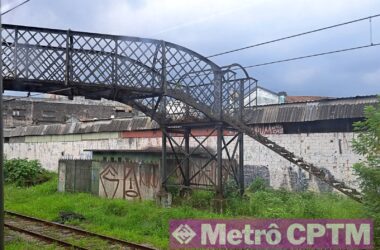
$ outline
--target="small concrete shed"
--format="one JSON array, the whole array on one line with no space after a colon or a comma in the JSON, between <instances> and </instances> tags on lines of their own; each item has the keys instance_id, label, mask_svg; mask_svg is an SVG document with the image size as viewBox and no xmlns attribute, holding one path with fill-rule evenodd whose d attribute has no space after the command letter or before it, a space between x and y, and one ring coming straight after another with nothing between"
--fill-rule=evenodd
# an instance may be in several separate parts
<instances>
[{"instance_id":1,"label":"small concrete shed","mask_svg":"<svg viewBox=\"0 0 380 250\"><path fill-rule=\"evenodd\" d=\"M92 156L92 160L70 159L61 159L59 162L59 179L58 190L64 192L86 192L103 197L110 198L135 199L151 200L155 199L160 187L161 148L147 148L142 150L86 150ZM193 186L211 187L216 181L216 171L215 164L210 164L203 170L203 174L197 175L192 182ZM176 178L168 180L168 184L172 183L181 184L182 178L179 169L176 169L178 162L184 158L184 154L167 151L167 157L168 171L174 171ZM200 151L195 153L195 158L191 162L190 169L192 175L209 160L210 156Z\"/></svg>"}]
</instances>

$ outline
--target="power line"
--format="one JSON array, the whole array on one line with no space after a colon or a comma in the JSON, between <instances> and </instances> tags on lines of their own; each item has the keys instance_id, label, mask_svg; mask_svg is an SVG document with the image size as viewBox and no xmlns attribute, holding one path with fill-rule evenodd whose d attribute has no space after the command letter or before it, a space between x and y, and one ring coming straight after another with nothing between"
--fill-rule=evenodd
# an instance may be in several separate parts
<instances>
[{"instance_id":1,"label":"power line","mask_svg":"<svg viewBox=\"0 0 380 250\"><path fill-rule=\"evenodd\" d=\"M326 30L346 25L366 20L370 20L370 29L371 41L372 39L372 19L375 18L380 17L380 14L376 14L370 16L357 19L345 22L316 29L284 37L268 41L255 44L239 48L222 52L211 55L206 57L207 58L211 58L236 52L252 48L269 44L289 39L301 36ZM194 59L187 61L179 63L171 64L165 66L166 68L173 67L180 65L187 64L187 63L200 61L201 59L197 58L199 59Z\"/></svg>"},{"instance_id":2,"label":"power line","mask_svg":"<svg viewBox=\"0 0 380 250\"><path fill-rule=\"evenodd\" d=\"M379 46L380 44L380 43L372 43L368 45L354 47L343 49L325 52L314 54L312 54L304 56L296 57L285 59L274 61L263 63L247 66L242 67L246 69L257 67L274 64L292 61L304 59L309 58L326 55L344 52L361 49L371 47Z\"/></svg>"},{"instance_id":3,"label":"power line","mask_svg":"<svg viewBox=\"0 0 380 250\"><path fill-rule=\"evenodd\" d=\"M277 42L297 37L305 35L322 31L350 24L366 20L372 20L372 18L375 18L380 16L380 14L375 14L377 15L374 15L362 18L349 21L333 25L320 28L309 31L296 34L276 39L247 46L222 52L207 56L207 58L210 58L219 56L236 52L252 48Z\"/></svg>"},{"instance_id":4,"label":"power line","mask_svg":"<svg viewBox=\"0 0 380 250\"><path fill-rule=\"evenodd\" d=\"M22 2L10 9L0 14L3 15L4 15L8 13L21 6L25 4L31 0L27 0L23 2Z\"/></svg>"},{"instance_id":5,"label":"power line","mask_svg":"<svg viewBox=\"0 0 380 250\"><path fill-rule=\"evenodd\" d=\"M286 62L299 60L304 59L321 56L351 51L353 50L357 50L371 47L380 46L380 43L372 43L372 44L354 47L343 49L336 50L324 52L313 54L302 56L290 58L274 61L257 64L253 65L238 67L231 67L231 69L237 70L248 69L256 67L264 66L268 65L281 63ZM213 70L211 69L206 69L208 70L204 70L202 74L198 75L199 76L207 75L208 74L204 72L210 72Z\"/></svg>"}]
</instances>

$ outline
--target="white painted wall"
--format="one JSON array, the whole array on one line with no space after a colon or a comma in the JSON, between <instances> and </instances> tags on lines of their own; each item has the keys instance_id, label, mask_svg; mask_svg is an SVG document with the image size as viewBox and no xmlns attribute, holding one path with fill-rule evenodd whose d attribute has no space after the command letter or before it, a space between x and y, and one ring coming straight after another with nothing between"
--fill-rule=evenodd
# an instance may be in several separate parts
<instances>
[{"instance_id":1,"label":"white painted wall","mask_svg":"<svg viewBox=\"0 0 380 250\"><path fill-rule=\"evenodd\" d=\"M315 133L311 134L285 134L267 135L270 139L298 155L303 156L306 161L313 163L317 166L325 168L339 180L343 180L350 186L357 187L358 183L352 169L352 165L360 160L360 157L353 152L351 146L351 142L354 136L354 133ZM80 141L48 142L6 143L4 149L5 154L7 158L22 158L35 159L39 160L46 169L57 171L58 167L58 160L61 158L73 158L86 157L85 149L142 149L148 147L157 147L161 146L161 138L112 138L108 139ZM251 137L244 136L244 145L245 149L244 156L246 168L253 168L268 171L270 185L276 188L282 187L291 189L295 182L307 180L308 184L308 189L319 190L318 182L303 171L303 178L300 178L299 168L260 144L254 141ZM216 137L213 137L207 141L206 145L212 148L216 147ZM195 145L193 141L191 144Z\"/></svg>"}]
</instances>

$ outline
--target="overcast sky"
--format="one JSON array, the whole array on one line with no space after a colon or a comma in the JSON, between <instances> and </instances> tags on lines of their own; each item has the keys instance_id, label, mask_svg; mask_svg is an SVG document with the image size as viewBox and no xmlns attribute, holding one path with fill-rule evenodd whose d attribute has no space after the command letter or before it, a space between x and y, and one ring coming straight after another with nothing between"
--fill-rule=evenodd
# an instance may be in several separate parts
<instances>
[{"instance_id":1,"label":"overcast sky","mask_svg":"<svg viewBox=\"0 0 380 250\"><path fill-rule=\"evenodd\" d=\"M182 45L207 56L212 54L309 30L376 14L380 14L380 0L208 0L32 0L29 3L3 16L3 22L14 24L114 34L161 39ZM250 75L259 80L260 85L274 91L285 91L290 95L347 96L380 94L380 46L350 52L291 62L253 68L249 70ZM293 57L369 44L370 40L368 21L362 22L269 45L262 46L225 56L212 58L217 64L224 65L236 62L245 65L250 65ZM373 43L380 42L380 17L372 20L373 30ZM20 0L3 0L3 10L22 1Z\"/></svg>"}]
</instances>

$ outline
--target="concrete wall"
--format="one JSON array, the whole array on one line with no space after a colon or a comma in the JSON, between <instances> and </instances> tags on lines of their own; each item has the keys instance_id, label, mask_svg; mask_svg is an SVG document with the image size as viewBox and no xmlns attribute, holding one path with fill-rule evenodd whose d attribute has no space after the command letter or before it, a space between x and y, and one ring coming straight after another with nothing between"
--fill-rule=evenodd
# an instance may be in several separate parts
<instances>
[{"instance_id":1,"label":"concrete wall","mask_svg":"<svg viewBox=\"0 0 380 250\"><path fill-rule=\"evenodd\" d=\"M89 136L74 137L70 135L59 137L61 141L45 138L45 136L35 137L30 142L18 143L6 143L4 150L7 158L21 158L38 159L46 169L57 171L59 158L90 158L88 152L84 152L85 149L143 149L147 147L156 147L161 145L161 137L139 138L117 138L117 132L105 136L97 137L96 134ZM283 146L297 155L301 155L308 161L324 168L324 171L333 175L338 179L344 180L348 185L357 187L357 182L352 170L352 165L360 160L360 157L352 152L351 143L354 133L314 133L312 134L278 134L266 135L272 140ZM273 187L278 188L283 187L294 191L308 189L324 191L331 191L330 187L315 179L306 172L302 171L297 167L250 138L245 136L244 143L245 151L244 162L246 175L245 178L247 182L259 177L263 178ZM208 147L215 148L216 144L216 137L212 137L205 143ZM190 142L191 145L195 146L194 140Z\"/></svg>"},{"instance_id":2,"label":"concrete wall","mask_svg":"<svg viewBox=\"0 0 380 250\"><path fill-rule=\"evenodd\" d=\"M307 161L315 164L316 166L321 167L328 173L345 182L348 186L359 187L351 165L361 160L359 156L352 151L351 142L354 137L354 133L314 133L312 134L284 134L268 135L269 138L297 155L301 156ZM269 173L270 185L277 188L282 187L294 190L310 189L324 191L330 191L332 188L315 178L304 171L300 171L298 167L263 146L253 142L251 138L245 137L245 162L246 168L256 169L258 173L265 176ZM253 167L247 167L248 164Z\"/></svg>"},{"instance_id":3,"label":"concrete wall","mask_svg":"<svg viewBox=\"0 0 380 250\"><path fill-rule=\"evenodd\" d=\"M34 137L34 142L16 143L5 143L4 151L6 158L19 158L38 159L45 169L57 171L58 167L58 159L90 158L89 153L83 150L90 149L140 149L160 145L161 141L161 138L129 138L125 139L121 138L112 138L114 137L113 133L109 133L109 139L101 139L83 140L81 141L71 135L61 136L63 141L49 141L51 137L49 136L40 136L38 142L36 142L36 137ZM73 140L69 141L71 137Z\"/></svg>"}]
</instances>

